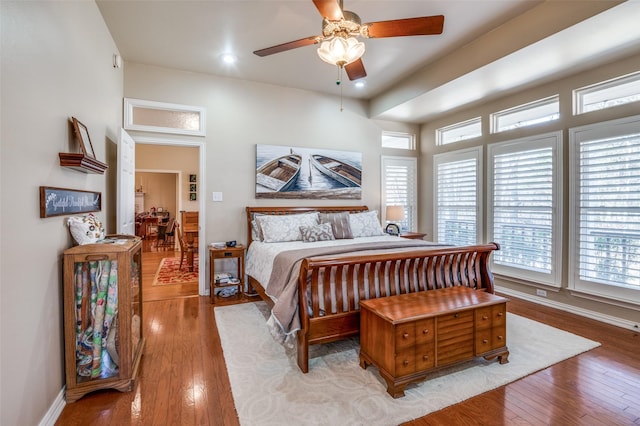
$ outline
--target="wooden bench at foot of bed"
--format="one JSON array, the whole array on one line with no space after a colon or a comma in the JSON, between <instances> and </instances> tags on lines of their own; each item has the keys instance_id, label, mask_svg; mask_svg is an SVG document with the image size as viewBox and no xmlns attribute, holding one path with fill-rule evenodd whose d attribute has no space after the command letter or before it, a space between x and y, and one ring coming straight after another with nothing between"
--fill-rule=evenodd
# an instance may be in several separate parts
<instances>
[{"instance_id":1,"label":"wooden bench at foot of bed","mask_svg":"<svg viewBox=\"0 0 640 426\"><path fill-rule=\"evenodd\" d=\"M308 372L308 353L310 345L330 342L358 334L360 325L358 300L369 299L457 286L465 286L494 294L493 276L489 267L490 254L500 246L496 242L483 245L416 250L400 253L320 259L308 258L303 260L299 277L299 294L301 329L297 333L297 363L303 372ZM333 285L328 284L332 276L344 277ZM335 306L335 311L329 312L320 307ZM375 286L379 282L388 283L382 286ZM358 294L353 294L357 284Z\"/></svg>"}]
</instances>

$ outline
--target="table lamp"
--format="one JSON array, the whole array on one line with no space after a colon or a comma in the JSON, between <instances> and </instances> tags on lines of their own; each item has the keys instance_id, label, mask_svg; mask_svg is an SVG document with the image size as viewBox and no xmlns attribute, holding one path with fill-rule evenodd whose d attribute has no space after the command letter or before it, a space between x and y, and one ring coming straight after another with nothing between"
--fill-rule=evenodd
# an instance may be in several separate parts
<instances>
[{"instance_id":1,"label":"table lamp","mask_svg":"<svg viewBox=\"0 0 640 426\"><path fill-rule=\"evenodd\" d=\"M395 222L401 221L405 219L405 213L404 206L386 206L386 220L391 223L388 224L385 230L385 232L391 235L400 235L400 228Z\"/></svg>"}]
</instances>

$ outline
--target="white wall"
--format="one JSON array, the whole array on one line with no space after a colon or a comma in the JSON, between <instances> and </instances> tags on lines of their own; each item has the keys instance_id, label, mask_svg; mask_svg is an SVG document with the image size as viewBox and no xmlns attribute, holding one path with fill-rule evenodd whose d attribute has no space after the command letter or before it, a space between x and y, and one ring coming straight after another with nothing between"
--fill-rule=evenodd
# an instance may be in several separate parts
<instances>
[{"instance_id":1,"label":"white wall","mask_svg":"<svg viewBox=\"0 0 640 426\"><path fill-rule=\"evenodd\" d=\"M203 139L206 145L206 181L199 180L206 211L206 242L235 240L246 242L246 222L243 209L249 205L353 205L366 204L372 209L378 209L380 201L380 144L381 130L416 130L415 127L393 123L374 122L366 117L366 103L346 99L344 111L340 111L340 98L301 90L245 81L167 69L126 62L125 67L125 97L206 107L206 135ZM255 200L255 148L256 144L267 144L355 151L363 153L363 173L362 200ZM224 201L215 203L211 201L211 191L222 191ZM134 139L141 134L131 133Z\"/></svg>"},{"instance_id":2,"label":"white wall","mask_svg":"<svg viewBox=\"0 0 640 426\"><path fill-rule=\"evenodd\" d=\"M62 290L62 252L72 244L63 216L41 219L39 215L39 185L105 192L110 175L85 174L59 167L58 153L77 149L68 121L73 115L87 126L98 160L105 161L121 122L122 111L123 71L112 67L112 55L118 52L95 3L86 1L55 2L51 1L0 1L2 41L1 60L1 119L0 194L1 210L0 244L1 310L0 425L35 425L45 418L50 407L59 401L64 384L64 364ZM105 196L101 217L106 219L114 208Z\"/></svg>"},{"instance_id":3,"label":"white wall","mask_svg":"<svg viewBox=\"0 0 640 426\"><path fill-rule=\"evenodd\" d=\"M563 220L563 288L557 291L549 287L547 299L540 298L536 301L582 314L586 312L599 319L617 324L617 319L636 324L640 321L640 311L574 296L567 289L568 276L569 206L568 188L569 178L568 129L574 127L640 114L640 108L637 102L608 109L575 116L572 112L572 90L640 70L640 56L636 55L625 59L621 60L542 85L515 93L473 108L457 111L422 126L421 131L422 144L421 149L420 166L423 172L420 179L421 194L420 203L420 229L433 235L433 155L440 153L478 146L484 146L484 198L483 203L485 213L487 208L486 194L487 170L487 146L493 143L516 139L532 135L558 131L562 131L564 143L563 169L564 183ZM489 114L557 94L560 98L560 118L554 121L495 134L489 134ZM437 128L474 118L482 116L483 130L482 137L443 146L435 146L435 132ZM519 283L507 281L498 277L495 283L505 291L510 290L534 297L537 285L519 280Z\"/></svg>"}]
</instances>

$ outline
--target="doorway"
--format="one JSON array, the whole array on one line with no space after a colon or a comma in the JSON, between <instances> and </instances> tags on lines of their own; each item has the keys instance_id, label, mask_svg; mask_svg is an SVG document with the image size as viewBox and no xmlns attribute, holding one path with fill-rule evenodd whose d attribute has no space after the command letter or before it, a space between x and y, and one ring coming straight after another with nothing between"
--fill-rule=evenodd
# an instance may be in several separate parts
<instances>
[{"instance_id":1,"label":"doorway","mask_svg":"<svg viewBox=\"0 0 640 426\"><path fill-rule=\"evenodd\" d=\"M159 206L163 210L168 209L171 216L180 221L180 210L198 211L200 228L198 235L199 241L204 241L205 229L205 204L202 196L205 192L205 169L204 165L205 151L205 142L144 136L134 136L136 151L135 168L137 172L170 177L174 189L172 201L167 201L167 194L163 195L164 199L159 200L153 197L149 197L150 204L145 203L144 210L148 211L151 207L156 207L156 214ZM147 252L143 253L143 301L189 296L206 295L208 288L206 281L206 244L199 244L197 262L199 271L197 282L189 285L173 285L153 286L153 291L145 291L145 284L152 282L163 258L169 256L169 250ZM193 174L197 175L197 200L191 201L189 176ZM145 193L153 188L145 187L144 178L140 189L140 180L136 176L135 189ZM180 257L180 252L176 250L170 253L175 257Z\"/></svg>"}]
</instances>

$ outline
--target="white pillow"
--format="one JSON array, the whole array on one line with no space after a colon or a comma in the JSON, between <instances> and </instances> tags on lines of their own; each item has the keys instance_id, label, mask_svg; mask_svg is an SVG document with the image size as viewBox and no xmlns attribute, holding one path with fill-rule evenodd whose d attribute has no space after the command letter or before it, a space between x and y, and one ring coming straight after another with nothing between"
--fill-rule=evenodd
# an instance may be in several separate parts
<instances>
[{"instance_id":1,"label":"white pillow","mask_svg":"<svg viewBox=\"0 0 640 426\"><path fill-rule=\"evenodd\" d=\"M300 229L301 226L313 226L319 224L318 214L316 211L311 213L289 215L268 215L256 217L256 220L259 225L262 232L263 241L267 243L273 242L302 241L302 235Z\"/></svg>"},{"instance_id":2,"label":"white pillow","mask_svg":"<svg viewBox=\"0 0 640 426\"><path fill-rule=\"evenodd\" d=\"M352 234L354 238L361 237L377 236L385 234L381 227L378 217L378 212L375 210L359 213L353 213L349 215L349 221Z\"/></svg>"},{"instance_id":3,"label":"white pillow","mask_svg":"<svg viewBox=\"0 0 640 426\"><path fill-rule=\"evenodd\" d=\"M77 244L81 245L95 243L100 240L104 239L105 235L104 229L101 223L96 216L91 213L83 216L72 216L68 218L67 223L69 227L71 235Z\"/></svg>"}]
</instances>

